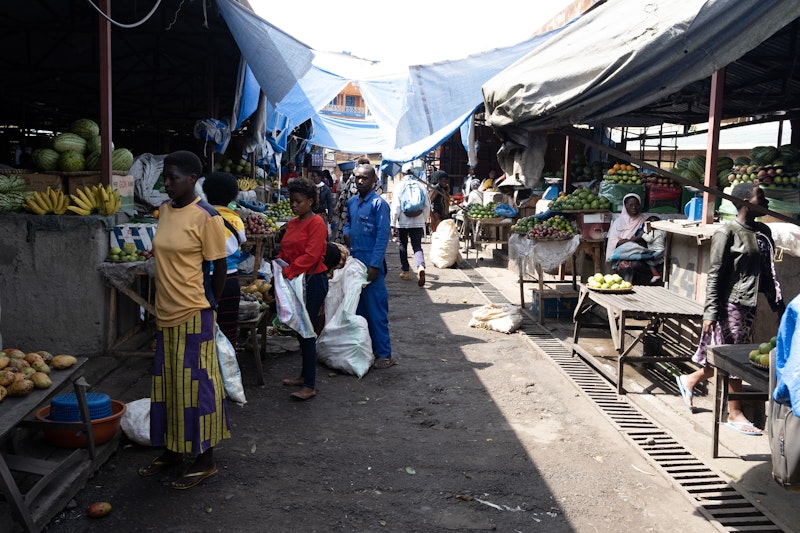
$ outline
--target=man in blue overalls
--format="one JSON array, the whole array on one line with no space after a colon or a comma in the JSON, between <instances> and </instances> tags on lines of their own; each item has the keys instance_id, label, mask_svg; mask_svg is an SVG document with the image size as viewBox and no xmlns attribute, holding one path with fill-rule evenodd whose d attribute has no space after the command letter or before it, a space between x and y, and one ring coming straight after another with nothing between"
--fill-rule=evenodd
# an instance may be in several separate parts
<instances>
[{"instance_id":1,"label":"man in blue overalls","mask_svg":"<svg viewBox=\"0 0 800 533\"><path fill-rule=\"evenodd\" d=\"M354 175L358 194L349 200L347 216L343 230L345 242L349 247L351 256L362 262L367 268L367 280L369 284L363 288L356 313L367 320L373 350L376 360L373 367L380 369L388 368L397 362L392 358L389 332L388 309L388 293L385 283L386 266L385 254L390 236L390 205L373 191L377 177L374 168L369 165L358 165L354 171Z\"/></svg>"}]
</instances>

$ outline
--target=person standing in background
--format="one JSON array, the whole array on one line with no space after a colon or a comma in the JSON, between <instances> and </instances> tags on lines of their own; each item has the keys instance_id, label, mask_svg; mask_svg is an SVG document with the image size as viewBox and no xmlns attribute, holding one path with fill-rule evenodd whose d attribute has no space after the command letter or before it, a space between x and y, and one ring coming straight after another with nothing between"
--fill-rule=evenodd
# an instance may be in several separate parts
<instances>
[{"instance_id":1,"label":"person standing in background","mask_svg":"<svg viewBox=\"0 0 800 533\"><path fill-rule=\"evenodd\" d=\"M221 441L231 437L224 390L217 357L215 337L216 303L222 295L225 284L227 267L223 219L212 206L200 199L194 189L203 164L196 155L185 150L168 154L163 163L164 186L170 200L162 204L159 215L159 230L153 239L156 293L155 299L156 343L151 391L150 430L152 445L167 449L149 464L138 471L141 477L154 476L169 468L182 464L185 453L197 456L186 473L171 484L172 489L190 489L219 471L213 458L213 448ZM208 272L213 262L213 276Z\"/></svg>"},{"instance_id":2,"label":"person standing in background","mask_svg":"<svg viewBox=\"0 0 800 533\"><path fill-rule=\"evenodd\" d=\"M330 188L332 192L336 192L334 190L334 179L331 173L328 169L323 169L322 172L322 181Z\"/></svg>"},{"instance_id":3,"label":"person standing in background","mask_svg":"<svg viewBox=\"0 0 800 533\"><path fill-rule=\"evenodd\" d=\"M344 236L342 230L346 221L349 200L358 194L354 174L351 172L345 180L344 174L339 181L338 194L334 208L332 222L335 229L332 231L331 240L338 243L345 244ZM366 157L359 157L356 163L357 166L366 165L370 165L370 160Z\"/></svg>"},{"instance_id":4,"label":"person standing in background","mask_svg":"<svg viewBox=\"0 0 800 533\"><path fill-rule=\"evenodd\" d=\"M466 196L470 191L470 182L477 179L475 167L471 166L468 169L467 174L464 179L461 189L462 194Z\"/></svg>"},{"instance_id":5,"label":"person standing in background","mask_svg":"<svg viewBox=\"0 0 800 533\"><path fill-rule=\"evenodd\" d=\"M425 270L425 259L421 244L430 211L430 204L425 186L417 180L413 173L413 169L408 162L403 168L404 175L393 195L391 210L391 218L392 236L398 238L399 242L398 247L401 266L400 278L404 280L410 280L410 267L407 253L408 243L410 239L417 270L418 286L423 287L426 281ZM420 189L416 193L424 200L424 205L418 214L403 211L401 200L410 192L406 189L411 187Z\"/></svg>"},{"instance_id":6,"label":"person standing in background","mask_svg":"<svg viewBox=\"0 0 800 533\"><path fill-rule=\"evenodd\" d=\"M290 180L300 177L296 170L296 166L294 162L289 162L286 168L286 172L282 174L281 179L281 184L282 188L286 189Z\"/></svg>"},{"instance_id":7,"label":"person standing in background","mask_svg":"<svg viewBox=\"0 0 800 533\"><path fill-rule=\"evenodd\" d=\"M358 194L350 199L347 211L347 217L343 230L344 238L352 256L362 262L367 268L367 285L363 288L357 309L357 314L366 318L372 343L372 349L376 359L372 367L379 369L389 368L397 362L392 357L388 316L388 293L385 283L386 267L385 254L390 235L390 208L386 201L377 195L374 190L377 177L374 168L368 164L363 164L356 167L354 173Z\"/></svg>"},{"instance_id":8,"label":"person standing in background","mask_svg":"<svg viewBox=\"0 0 800 533\"><path fill-rule=\"evenodd\" d=\"M221 172L215 172L208 175L203 182L203 190L208 202L219 212L225 223L225 242L227 266L225 287L218 302L217 317L217 323L236 351L239 332L239 322L238 317L241 298L241 291L238 273L238 265L242 258L240 246L246 240L244 224L240 216L227 206L237 198L239 190L237 182L232 174Z\"/></svg>"},{"instance_id":9,"label":"person standing in background","mask_svg":"<svg viewBox=\"0 0 800 533\"><path fill-rule=\"evenodd\" d=\"M317 170L312 170L310 173L311 180L314 184L318 192L318 201L315 205L314 209L314 213L322 216L326 223L332 223L334 206L334 202L332 193L330 189L322 180L322 173Z\"/></svg>"},{"instance_id":10,"label":"person standing in background","mask_svg":"<svg viewBox=\"0 0 800 533\"><path fill-rule=\"evenodd\" d=\"M448 174L442 170L437 170L432 175L432 179L434 186L430 192L431 210L431 230L435 232L439 223L443 220L450 218L449 208L450 200L450 179Z\"/></svg>"}]
</instances>

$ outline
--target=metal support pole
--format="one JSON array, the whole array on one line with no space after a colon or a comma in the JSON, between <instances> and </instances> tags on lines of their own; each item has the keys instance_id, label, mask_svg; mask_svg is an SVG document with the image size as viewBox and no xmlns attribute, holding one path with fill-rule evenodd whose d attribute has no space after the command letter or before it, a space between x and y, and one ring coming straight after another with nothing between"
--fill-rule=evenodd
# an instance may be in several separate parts
<instances>
[{"instance_id":1,"label":"metal support pole","mask_svg":"<svg viewBox=\"0 0 800 533\"><path fill-rule=\"evenodd\" d=\"M709 188L717 186L717 168L720 124L722 113L724 81L725 77L725 69L721 68L713 73L711 79L711 87L709 111L708 142L707 146L704 185ZM702 225L713 223L715 196L711 195L707 189L703 191Z\"/></svg>"}]
</instances>

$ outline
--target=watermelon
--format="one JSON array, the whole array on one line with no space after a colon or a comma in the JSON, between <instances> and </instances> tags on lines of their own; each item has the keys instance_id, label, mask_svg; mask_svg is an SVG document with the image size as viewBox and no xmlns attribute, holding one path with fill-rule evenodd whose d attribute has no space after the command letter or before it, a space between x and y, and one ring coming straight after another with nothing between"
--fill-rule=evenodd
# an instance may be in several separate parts
<instances>
[{"instance_id":1,"label":"watermelon","mask_svg":"<svg viewBox=\"0 0 800 533\"><path fill-rule=\"evenodd\" d=\"M133 153L124 148L114 149L112 153L112 170L125 171L129 170L133 162Z\"/></svg>"},{"instance_id":2,"label":"watermelon","mask_svg":"<svg viewBox=\"0 0 800 533\"><path fill-rule=\"evenodd\" d=\"M87 141L87 146L86 153L96 152L100 152L102 144L101 141L101 135L97 134ZM112 152L114 149L114 145L112 141L111 146Z\"/></svg>"},{"instance_id":3,"label":"watermelon","mask_svg":"<svg viewBox=\"0 0 800 533\"><path fill-rule=\"evenodd\" d=\"M85 159L82 153L70 150L66 150L60 155L59 162L59 169L65 172L75 172L84 170L85 166Z\"/></svg>"},{"instance_id":4,"label":"watermelon","mask_svg":"<svg viewBox=\"0 0 800 533\"><path fill-rule=\"evenodd\" d=\"M81 154L85 152L87 143L85 139L80 136L73 133L63 133L56 136L53 141L53 147L57 152L62 153L68 151L72 151Z\"/></svg>"},{"instance_id":5,"label":"watermelon","mask_svg":"<svg viewBox=\"0 0 800 533\"><path fill-rule=\"evenodd\" d=\"M101 166L102 162L101 159L101 155L99 151L93 151L86 157L85 166L86 170L101 170Z\"/></svg>"},{"instance_id":6,"label":"watermelon","mask_svg":"<svg viewBox=\"0 0 800 533\"><path fill-rule=\"evenodd\" d=\"M37 168L43 171L52 171L58 168L59 153L54 150L47 148L42 149L37 149L33 151L32 158Z\"/></svg>"},{"instance_id":7,"label":"watermelon","mask_svg":"<svg viewBox=\"0 0 800 533\"><path fill-rule=\"evenodd\" d=\"M26 187L26 183L21 176L15 174L13 175L0 175L0 193L5 194L15 192L23 192Z\"/></svg>"},{"instance_id":8,"label":"watermelon","mask_svg":"<svg viewBox=\"0 0 800 533\"><path fill-rule=\"evenodd\" d=\"M97 123L89 119L79 119L73 122L70 131L86 140L88 140L95 136L99 135L100 130Z\"/></svg>"}]
</instances>

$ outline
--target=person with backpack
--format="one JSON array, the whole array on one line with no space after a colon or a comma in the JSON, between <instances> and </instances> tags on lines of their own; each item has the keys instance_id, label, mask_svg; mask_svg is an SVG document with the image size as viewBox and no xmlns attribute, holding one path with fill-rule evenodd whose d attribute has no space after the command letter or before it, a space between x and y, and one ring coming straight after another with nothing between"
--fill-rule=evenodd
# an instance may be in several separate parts
<instances>
[{"instance_id":1,"label":"person with backpack","mask_svg":"<svg viewBox=\"0 0 800 533\"><path fill-rule=\"evenodd\" d=\"M407 254L408 243L410 239L417 271L418 286L423 287L425 283L425 259L421 244L430 210L430 204L425 186L415 177L411 163L406 163L403 167L403 177L399 183L391 205L391 216L392 236L399 239L398 247L401 265L400 279L410 280L410 267Z\"/></svg>"}]
</instances>

